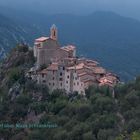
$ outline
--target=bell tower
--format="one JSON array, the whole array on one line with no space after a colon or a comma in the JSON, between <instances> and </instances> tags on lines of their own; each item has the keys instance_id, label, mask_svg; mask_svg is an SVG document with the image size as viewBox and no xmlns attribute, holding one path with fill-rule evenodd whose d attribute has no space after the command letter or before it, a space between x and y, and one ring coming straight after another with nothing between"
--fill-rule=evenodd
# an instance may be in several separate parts
<instances>
[{"instance_id":1,"label":"bell tower","mask_svg":"<svg viewBox=\"0 0 140 140\"><path fill-rule=\"evenodd\" d=\"M58 33L57 28L55 24L54 23L50 29L50 36L53 40L57 40L58 38Z\"/></svg>"}]
</instances>

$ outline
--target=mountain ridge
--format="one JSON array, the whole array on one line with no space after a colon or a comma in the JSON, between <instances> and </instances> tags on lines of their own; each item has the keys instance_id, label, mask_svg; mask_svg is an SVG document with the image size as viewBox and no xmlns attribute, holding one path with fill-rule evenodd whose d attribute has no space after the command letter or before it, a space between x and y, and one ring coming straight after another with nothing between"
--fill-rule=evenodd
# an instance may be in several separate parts
<instances>
[{"instance_id":1,"label":"mountain ridge","mask_svg":"<svg viewBox=\"0 0 140 140\"><path fill-rule=\"evenodd\" d=\"M24 27L26 23L26 29L30 23L30 28L33 32L28 32L28 37L25 35L23 35L27 37L27 41L32 45L36 37L43 36L49 33L48 27L54 23L58 26L59 32L59 39L61 44L65 44L69 43L77 46L79 51L78 54L83 56L92 58L97 60L102 63L102 65L109 69L111 68L113 72L117 73L124 80L129 80L133 78L140 73L140 68L139 64L140 62L139 58L140 44L139 35L140 37L140 21L130 18L121 16L115 13L111 12L98 11L91 14L87 16L82 16L62 14L52 15L54 16L36 15L37 14L31 15L26 16L25 14L23 20L20 16L19 12L19 18ZM39 30L37 30L32 26L39 27ZM19 21L17 17L15 21ZM32 35L37 34L34 36Z\"/></svg>"}]
</instances>

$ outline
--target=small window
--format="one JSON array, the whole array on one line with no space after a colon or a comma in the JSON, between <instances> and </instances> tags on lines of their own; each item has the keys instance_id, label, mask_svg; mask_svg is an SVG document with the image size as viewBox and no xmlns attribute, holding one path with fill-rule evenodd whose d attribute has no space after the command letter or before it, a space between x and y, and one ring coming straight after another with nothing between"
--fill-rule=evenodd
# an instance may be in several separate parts
<instances>
[{"instance_id":1,"label":"small window","mask_svg":"<svg viewBox=\"0 0 140 140\"><path fill-rule=\"evenodd\" d=\"M55 79L53 76L53 81Z\"/></svg>"},{"instance_id":2,"label":"small window","mask_svg":"<svg viewBox=\"0 0 140 140\"><path fill-rule=\"evenodd\" d=\"M68 84L68 81L65 82Z\"/></svg>"},{"instance_id":3,"label":"small window","mask_svg":"<svg viewBox=\"0 0 140 140\"><path fill-rule=\"evenodd\" d=\"M79 85L79 82L77 82L77 85Z\"/></svg>"},{"instance_id":4,"label":"small window","mask_svg":"<svg viewBox=\"0 0 140 140\"><path fill-rule=\"evenodd\" d=\"M75 86L75 81L74 84Z\"/></svg>"},{"instance_id":5,"label":"small window","mask_svg":"<svg viewBox=\"0 0 140 140\"><path fill-rule=\"evenodd\" d=\"M44 78L44 74L42 74L42 78Z\"/></svg>"},{"instance_id":6,"label":"small window","mask_svg":"<svg viewBox=\"0 0 140 140\"><path fill-rule=\"evenodd\" d=\"M60 76L62 76L62 72L60 72Z\"/></svg>"},{"instance_id":7,"label":"small window","mask_svg":"<svg viewBox=\"0 0 140 140\"><path fill-rule=\"evenodd\" d=\"M54 36L56 36L56 32L54 30Z\"/></svg>"},{"instance_id":8,"label":"small window","mask_svg":"<svg viewBox=\"0 0 140 140\"><path fill-rule=\"evenodd\" d=\"M65 67L63 67L63 70L65 70Z\"/></svg>"},{"instance_id":9,"label":"small window","mask_svg":"<svg viewBox=\"0 0 140 140\"><path fill-rule=\"evenodd\" d=\"M52 83L49 83L49 87L51 84Z\"/></svg>"},{"instance_id":10,"label":"small window","mask_svg":"<svg viewBox=\"0 0 140 140\"><path fill-rule=\"evenodd\" d=\"M53 87L55 85L53 82Z\"/></svg>"},{"instance_id":11,"label":"small window","mask_svg":"<svg viewBox=\"0 0 140 140\"><path fill-rule=\"evenodd\" d=\"M63 81L63 79L61 78L59 78L59 81Z\"/></svg>"},{"instance_id":12,"label":"small window","mask_svg":"<svg viewBox=\"0 0 140 140\"><path fill-rule=\"evenodd\" d=\"M43 83L46 83L46 80L43 80Z\"/></svg>"},{"instance_id":13,"label":"small window","mask_svg":"<svg viewBox=\"0 0 140 140\"><path fill-rule=\"evenodd\" d=\"M67 77L69 80L69 75Z\"/></svg>"}]
</instances>

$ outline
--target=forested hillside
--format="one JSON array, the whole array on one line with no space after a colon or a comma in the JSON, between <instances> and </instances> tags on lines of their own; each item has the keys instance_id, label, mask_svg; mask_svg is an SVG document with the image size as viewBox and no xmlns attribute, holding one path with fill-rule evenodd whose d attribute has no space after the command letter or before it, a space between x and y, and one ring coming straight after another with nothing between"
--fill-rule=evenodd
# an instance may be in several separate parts
<instances>
[{"instance_id":1,"label":"forested hillside","mask_svg":"<svg viewBox=\"0 0 140 140\"><path fill-rule=\"evenodd\" d=\"M25 77L25 73L33 66L34 62L33 54L32 50L29 50L28 46L20 45L11 51L7 59L1 62L0 75L0 123L3 124L13 124L13 125L17 123L24 124L23 128L17 128L13 127L9 128L4 128L0 124L0 138L11 140L55 140L139 140L140 136L140 80L139 76L135 81L133 81L127 84L123 84L117 85L114 89L115 94L115 98L112 97L112 91L107 87L89 87L86 91L86 96L84 97L76 94L66 95L65 91L57 90L51 93L48 88L42 85L38 85ZM25 127L25 124L47 124L47 127L43 128L41 127L39 128L35 127L33 128Z\"/></svg>"},{"instance_id":2,"label":"forested hillside","mask_svg":"<svg viewBox=\"0 0 140 140\"><path fill-rule=\"evenodd\" d=\"M33 40L37 37L43 33L35 26L31 25L26 22L24 22L24 18L22 22L19 21L14 19L15 18L10 18L0 14L0 59L4 57L5 57L5 56L10 50L11 49L17 44L22 43L26 43L30 45L33 44Z\"/></svg>"}]
</instances>

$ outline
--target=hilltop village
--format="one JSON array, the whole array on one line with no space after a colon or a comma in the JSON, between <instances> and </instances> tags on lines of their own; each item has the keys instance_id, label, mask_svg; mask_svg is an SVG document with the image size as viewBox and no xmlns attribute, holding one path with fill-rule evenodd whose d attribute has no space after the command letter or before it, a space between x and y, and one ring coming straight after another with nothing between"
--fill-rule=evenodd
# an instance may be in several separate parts
<instances>
[{"instance_id":1,"label":"hilltop village","mask_svg":"<svg viewBox=\"0 0 140 140\"><path fill-rule=\"evenodd\" d=\"M68 93L78 92L78 94L80 94L84 95L85 93L85 89L89 87L91 85L97 85L101 86L106 85L110 87L111 88L115 86L119 81L119 78L114 74L107 71L107 70L100 66L98 62L90 59L82 58L77 57L76 52L76 47L72 45L69 45L61 47L58 41L58 31L56 26L52 25L50 29L50 36L48 37L41 37L35 40L34 47L34 56L36 60L36 63L34 67L30 69L28 73L28 77L35 81L39 84L43 84L49 87L50 90L52 91L56 89L60 89L64 90Z\"/></svg>"}]
</instances>

